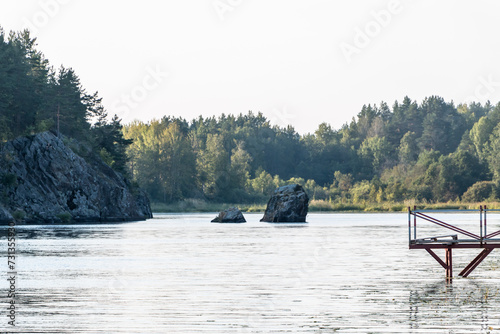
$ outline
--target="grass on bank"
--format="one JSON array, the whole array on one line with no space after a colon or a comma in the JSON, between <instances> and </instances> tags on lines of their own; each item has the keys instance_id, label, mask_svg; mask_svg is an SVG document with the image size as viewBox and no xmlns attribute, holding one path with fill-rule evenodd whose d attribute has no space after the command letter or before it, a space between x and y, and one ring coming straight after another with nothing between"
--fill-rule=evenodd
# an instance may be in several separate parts
<instances>
[{"instance_id":1,"label":"grass on bank","mask_svg":"<svg viewBox=\"0 0 500 334\"><path fill-rule=\"evenodd\" d=\"M412 209L415 205L419 209L445 210L458 209L479 209L480 205L485 206L490 209L500 209L500 202L480 202L474 203L458 202L436 203L409 201L405 201L401 203L395 202L385 202L377 203L367 202L352 204L354 203L334 203L324 200L312 200L309 206L309 210L312 212L324 211L329 212L406 212L410 206Z\"/></svg>"},{"instance_id":2,"label":"grass on bank","mask_svg":"<svg viewBox=\"0 0 500 334\"><path fill-rule=\"evenodd\" d=\"M435 203L409 201L405 201L401 203L390 202L374 203L365 202L359 203L352 203L348 202L342 203L323 200L311 200L309 206L309 212L406 212L407 208L416 205L418 209L479 209L480 205L485 205L490 209L500 209L500 202L463 203L461 202ZM182 201L171 203L152 203L151 205L153 212L172 213L184 212L188 213L195 212L217 212L232 207L237 207L243 212L264 212L266 207L266 203L219 203L209 202L198 199L187 199Z\"/></svg>"},{"instance_id":3,"label":"grass on bank","mask_svg":"<svg viewBox=\"0 0 500 334\"><path fill-rule=\"evenodd\" d=\"M242 212L264 212L267 204L246 204L222 203L208 202L203 200L195 199L187 199L182 201L170 203L152 203L151 206L153 212L164 212L162 213L183 212L189 213L192 212L219 212L222 210L227 209L231 207L235 207L239 208Z\"/></svg>"}]
</instances>

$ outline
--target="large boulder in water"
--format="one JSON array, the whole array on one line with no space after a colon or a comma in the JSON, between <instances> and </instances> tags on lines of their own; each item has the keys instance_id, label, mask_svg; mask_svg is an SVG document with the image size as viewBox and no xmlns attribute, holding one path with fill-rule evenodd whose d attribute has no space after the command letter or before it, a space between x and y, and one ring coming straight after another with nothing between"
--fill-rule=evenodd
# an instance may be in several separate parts
<instances>
[{"instance_id":1,"label":"large boulder in water","mask_svg":"<svg viewBox=\"0 0 500 334\"><path fill-rule=\"evenodd\" d=\"M234 207L220 212L218 216L214 218L211 222L226 223L242 223L246 222L246 221L241 211L237 208Z\"/></svg>"},{"instance_id":2,"label":"large boulder in water","mask_svg":"<svg viewBox=\"0 0 500 334\"><path fill-rule=\"evenodd\" d=\"M280 187L275 190L267 205L264 215L260 222L305 222L308 211L309 198L302 186L295 184Z\"/></svg>"}]
</instances>

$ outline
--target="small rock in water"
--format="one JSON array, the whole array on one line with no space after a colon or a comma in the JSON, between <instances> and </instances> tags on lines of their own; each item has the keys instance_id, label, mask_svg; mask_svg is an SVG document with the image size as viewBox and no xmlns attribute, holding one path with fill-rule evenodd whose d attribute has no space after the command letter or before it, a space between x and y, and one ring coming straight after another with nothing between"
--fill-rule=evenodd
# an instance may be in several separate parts
<instances>
[{"instance_id":1,"label":"small rock in water","mask_svg":"<svg viewBox=\"0 0 500 334\"><path fill-rule=\"evenodd\" d=\"M309 200L308 196L302 187L296 183L291 185L287 185L276 189L273 195L270 199L261 222L305 222L308 211L308 204Z\"/></svg>"},{"instance_id":2,"label":"small rock in water","mask_svg":"<svg viewBox=\"0 0 500 334\"><path fill-rule=\"evenodd\" d=\"M237 208L233 207L220 212L218 216L214 218L211 222L228 223L242 223L246 222L246 221L241 211Z\"/></svg>"}]
</instances>

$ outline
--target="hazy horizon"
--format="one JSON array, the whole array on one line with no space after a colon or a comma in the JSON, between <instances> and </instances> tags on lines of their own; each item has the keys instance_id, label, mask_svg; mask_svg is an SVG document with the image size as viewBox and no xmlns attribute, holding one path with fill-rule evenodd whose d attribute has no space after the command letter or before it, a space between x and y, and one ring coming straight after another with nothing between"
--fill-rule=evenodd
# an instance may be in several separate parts
<instances>
[{"instance_id":1,"label":"hazy horizon","mask_svg":"<svg viewBox=\"0 0 500 334\"><path fill-rule=\"evenodd\" d=\"M401 101L405 95L418 102L429 95L438 95L457 104L474 101L481 102L500 100L500 73L493 67L500 54L500 47L493 41L500 24L494 17L500 8L500 4L490 1L469 2L393 1L330 2L318 1L275 1L211 0L194 4L180 1L109 2L65 0L32 0L20 2L4 2L0 4L0 25L7 31L28 28L37 39L38 47L56 69L61 65L74 68L87 92L98 91L110 115L117 113L125 124L135 119L146 122L164 115L170 115L190 120L201 115L205 117L261 111L274 125L285 126L290 123L301 134L312 132L324 121L338 129L357 115L364 104Z\"/></svg>"}]
</instances>

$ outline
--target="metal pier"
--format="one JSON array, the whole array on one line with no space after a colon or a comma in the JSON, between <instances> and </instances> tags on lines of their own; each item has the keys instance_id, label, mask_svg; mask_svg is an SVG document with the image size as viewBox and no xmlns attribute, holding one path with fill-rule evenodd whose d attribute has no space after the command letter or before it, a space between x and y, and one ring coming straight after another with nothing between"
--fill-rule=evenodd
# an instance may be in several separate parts
<instances>
[{"instance_id":1,"label":"metal pier","mask_svg":"<svg viewBox=\"0 0 500 334\"><path fill-rule=\"evenodd\" d=\"M462 277L466 277L496 248L500 248L500 239L494 237L500 235L500 230L487 234L487 212L499 212L500 210L494 209L487 209L486 206L480 206L479 210L417 210L415 206L413 210L408 206L409 249L424 249L445 269L447 282L451 282L453 277L453 249L470 249L475 248L483 250L458 274ZM445 222L430 216L431 213L452 213L454 212L458 213L471 212L475 212L479 213L479 234L474 233ZM458 234L444 235L431 237L417 238L417 219L426 221L457 233ZM445 258L444 262L433 250L436 249L445 249Z\"/></svg>"}]
</instances>

